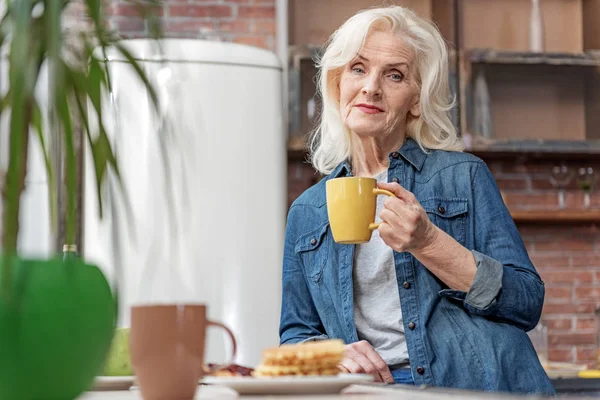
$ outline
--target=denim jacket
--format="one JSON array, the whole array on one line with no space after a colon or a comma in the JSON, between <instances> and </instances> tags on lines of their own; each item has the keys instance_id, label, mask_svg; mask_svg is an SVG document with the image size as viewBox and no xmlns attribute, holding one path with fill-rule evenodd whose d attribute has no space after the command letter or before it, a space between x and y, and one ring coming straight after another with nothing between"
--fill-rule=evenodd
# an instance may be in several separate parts
<instances>
[{"instance_id":1,"label":"denim jacket","mask_svg":"<svg viewBox=\"0 0 600 400\"><path fill-rule=\"evenodd\" d=\"M544 285L531 262L519 233L503 201L491 172L483 161L468 153L429 150L425 153L416 142L409 138L399 150L389 155L388 181L398 182L415 195L432 222L473 253L478 271L468 292L451 290L408 252L393 252L404 327L414 384L491 391L554 394L554 389L540 362L526 332L535 327L540 317L545 293ZM353 318L353 287L352 276L354 246L334 243L328 220L325 183L328 179L352 175L349 163L344 161L328 176L302 194L292 205L288 214L284 252L280 330L281 344L337 337L347 343L359 341Z\"/></svg>"}]
</instances>

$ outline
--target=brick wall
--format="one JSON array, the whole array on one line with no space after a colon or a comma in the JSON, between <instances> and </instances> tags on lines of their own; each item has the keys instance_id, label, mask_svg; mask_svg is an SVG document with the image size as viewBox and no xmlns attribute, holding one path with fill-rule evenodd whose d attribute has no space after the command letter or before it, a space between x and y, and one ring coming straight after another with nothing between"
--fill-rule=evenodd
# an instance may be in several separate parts
<instances>
[{"instance_id":1,"label":"brick wall","mask_svg":"<svg viewBox=\"0 0 600 400\"><path fill-rule=\"evenodd\" d=\"M195 38L242 43L275 51L275 35L276 31L275 16L275 0L165 0L162 6L156 10L156 14L160 19L166 37L187 38ZM117 31L124 38L134 38L148 36L148 28L139 16L136 8L122 0L105 0L107 6L105 10L109 26ZM81 0L77 0L70 7L69 14L74 24L83 20Z\"/></svg>"},{"instance_id":2,"label":"brick wall","mask_svg":"<svg viewBox=\"0 0 600 400\"><path fill-rule=\"evenodd\" d=\"M600 328L597 324L594 312L600 305L600 234L598 224L590 222L577 224L517 224L534 263L546 284L546 297L543 315L543 321L548 330L549 359L553 361L573 362L593 365L593 354L597 348L597 335ZM494 174L507 204L511 210L544 210L551 214L558 209L558 199L557 192L550 182L550 171L558 163L546 161L487 161ZM583 209L583 192L577 188L577 181L575 176L568 185L565 198L567 210ZM600 175L600 162L573 161L566 164L573 171L590 166ZM594 209L600 209L600 192L594 191L591 196L590 207Z\"/></svg>"}]
</instances>

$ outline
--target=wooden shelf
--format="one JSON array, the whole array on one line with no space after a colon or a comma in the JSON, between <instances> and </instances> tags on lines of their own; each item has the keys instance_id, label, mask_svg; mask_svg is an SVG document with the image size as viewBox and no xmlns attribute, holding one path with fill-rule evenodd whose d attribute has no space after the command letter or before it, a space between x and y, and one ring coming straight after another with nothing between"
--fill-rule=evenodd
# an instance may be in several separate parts
<instances>
[{"instance_id":1,"label":"wooden shelf","mask_svg":"<svg viewBox=\"0 0 600 400\"><path fill-rule=\"evenodd\" d=\"M533 211L515 211L511 212L514 222L519 223L550 224L554 223L558 224L563 223L600 223L600 209L594 209L592 210L549 210L541 211L537 210Z\"/></svg>"},{"instance_id":2,"label":"wooden shelf","mask_svg":"<svg viewBox=\"0 0 600 400\"><path fill-rule=\"evenodd\" d=\"M564 160L568 159L591 160L596 160L600 155L600 141L596 140L579 141L559 140L498 140L496 141L488 139L488 143L474 145L464 150L478 156L483 159L498 158L513 158L517 155L527 156L528 158L545 159L557 159Z\"/></svg>"},{"instance_id":3,"label":"wooden shelf","mask_svg":"<svg viewBox=\"0 0 600 400\"><path fill-rule=\"evenodd\" d=\"M527 140L495 141L491 140L486 145L478 144L465 149L465 152L471 153L485 160L521 157L528 159L544 159L552 161L576 160L585 161L592 161L597 160L600 156L600 141L595 140L585 141L559 141ZM294 137L289 140L287 148L289 158L295 160L302 159L306 159L308 155L308 150L306 147L306 137Z\"/></svg>"},{"instance_id":4,"label":"wooden shelf","mask_svg":"<svg viewBox=\"0 0 600 400\"><path fill-rule=\"evenodd\" d=\"M473 63L502 64L525 65L540 65L593 67L600 66L600 57L597 52L581 53L565 53L551 52L539 53L506 51L502 51L491 49L471 49L466 52L467 59Z\"/></svg>"}]
</instances>

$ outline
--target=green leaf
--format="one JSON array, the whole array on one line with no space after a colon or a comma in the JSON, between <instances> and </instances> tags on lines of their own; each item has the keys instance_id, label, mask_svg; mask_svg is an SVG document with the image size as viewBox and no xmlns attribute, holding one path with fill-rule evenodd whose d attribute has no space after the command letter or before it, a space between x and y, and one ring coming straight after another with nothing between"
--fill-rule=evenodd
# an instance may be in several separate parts
<instances>
[{"instance_id":1,"label":"green leaf","mask_svg":"<svg viewBox=\"0 0 600 400\"><path fill-rule=\"evenodd\" d=\"M133 56L129 50L121 43L115 43L115 47L127 61L127 62L135 71L137 76L141 80L149 94L153 105L158 112L160 108L159 101L157 94L147 75L138 62Z\"/></svg>"},{"instance_id":2,"label":"green leaf","mask_svg":"<svg viewBox=\"0 0 600 400\"><path fill-rule=\"evenodd\" d=\"M9 1L8 8L14 21L13 32L8 60L9 66L9 80L11 92L10 101L11 106L10 119L9 146L9 161L5 184L3 219L4 226L3 235L4 265L2 272L2 283L5 300L10 300L12 296L11 291L12 273L11 264L12 256L16 253L19 224L20 196L23 190L26 171L28 129L31 110L31 100L33 96L33 83L27 78L35 78L28 75L32 70L28 51L31 45L31 9L33 4L31 0Z\"/></svg>"},{"instance_id":3,"label":"green leaf","mask_svg":"<svg viewBox=\"0 0 600 400\"><path fill-rule=\"evenodd\" d=\"M32 123L42 150L47 177L49 190L49 207L51 218L51 231L55 234L57 231L58 209L57 202L57 192L56 187L53 183L55 182L54 177L54 173L51 159L47 149L42 120L42 115L39 106L36 101L33 102Z\"/></svg>"},{"instance_id":4,"label":"green leaf","mask_svg":"<svg viewBox=\"0 0 600 400\"><path fill-rule=\"evenodd\" d=\"M87 78L84 82L87 82L86 92L94 107L100 120L102 116L102 90L103 86L106 86L106 72L103 66L98 61L98 60L92 57L89 64L89 70Z\"/></svg>"}]
</instances>

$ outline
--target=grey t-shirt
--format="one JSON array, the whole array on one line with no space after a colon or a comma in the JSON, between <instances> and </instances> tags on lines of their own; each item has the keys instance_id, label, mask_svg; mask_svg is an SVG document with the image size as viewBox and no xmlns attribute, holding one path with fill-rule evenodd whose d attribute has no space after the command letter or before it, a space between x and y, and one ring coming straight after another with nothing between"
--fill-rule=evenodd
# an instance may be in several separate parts
<instances>
[{"instance_id":1,"label":"grey t-shirt","mask_svg":"<svg viewBox=\"0 0 600 400\"><path fill-rule=\"evenodd\" d=\"M359 339L369 342L390 367L400 367L408 363L408 354L404 331L398 286L392 249L384 243L379 234L378 230L374 230L370 242L356 245L355 250L353 274L354 309L354 317ZM379 215L387 196L378 196L376 221L380 221ZM387 182L387 170L375 176L378 182Z\"/></svg>"}]
</instances>

